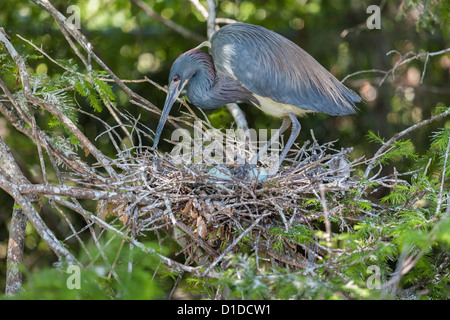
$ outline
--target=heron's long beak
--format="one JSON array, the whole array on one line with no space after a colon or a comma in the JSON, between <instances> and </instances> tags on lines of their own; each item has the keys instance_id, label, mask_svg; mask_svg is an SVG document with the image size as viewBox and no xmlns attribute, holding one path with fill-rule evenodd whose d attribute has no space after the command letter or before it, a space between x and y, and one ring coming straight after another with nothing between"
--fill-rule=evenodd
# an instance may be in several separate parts
<instances>
[{"instance_id":1,"label":"heron's long beak","mask_svg":"<svg viewBox=\"0 0 450 320\"><path fill-rule=\"evenodd\" d=\"M169 86L168 93L166 98L165 103L157 128L154 139L153 148L156 149L163 129L165 123L167 119L171 109L174 103L180 94L186 82L183 85L179 82L172 82Z\"/></svg>"}]
</instances>

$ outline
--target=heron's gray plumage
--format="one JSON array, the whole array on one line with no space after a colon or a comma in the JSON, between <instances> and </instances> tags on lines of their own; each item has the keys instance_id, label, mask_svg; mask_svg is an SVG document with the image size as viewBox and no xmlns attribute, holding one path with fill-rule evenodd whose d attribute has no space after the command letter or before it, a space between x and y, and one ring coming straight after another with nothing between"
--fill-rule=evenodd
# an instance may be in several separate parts
<instances>
[{"instance_id":1,"label":"heron's gray plumage","mask_svg":"<svg viewBox=\"0 0 450 320\"><path fill-rule=\"evenodd\" d=\"M332 115L347 115L355 112L355 103L361 101L358 95L347 88L305 51L287 39L276 33L259 26L241 23L235 23L223 27L211 37L211 55L196 48L188 51L176 59L170 71L168 94L155 135L153 147L156 148L165 122L173 104L184 88L189 99L193 104L203 109L214 109L229 103L242 102L254 104L266 113L283 118L283 125L272 138L268 145L288 128L292 124L291 135L279 159L276 171L300 132L301 127L296 116L302 115L306 112L322 112ZM252 163L257 163L260 153Z\"/></svg>"},{"instance_id":2,"label":"heron's gray plumage","mask_svg":"<svg viewBox=\"0 0 450 320\"><path fill-rule=\"evenodd\" d=\"M332 115L343 115L355 113L354 103L361 101L360 97L340 82L305 51L289 40L274 32L259 26L240 23L235 23L223 27L216 32L211 39L212 55L218 72L227 73L231 70L235 78L248 90L260 96L269 98L279 103L293 105L305 110L310 110L316 112L322 112Z\"/></svg>"},{"instance_id":3,"label":"heron's gray plumage","mask_svg":"<svg viewBox=\"0 0 450 320\"><path fill-rule=\"evenodd\" d=\"M169 78L169 83L172 78L177 75L182 79L189 79L185 87L187 96L190 102L199 107L206 110L215 109L226 104L234 102L257 103L251 92L244 87L236 80L224 73L217 73L214 64L213 58L208 54L197 49L193 49L181 55L173 64Z\"/></svg>"}]
</instances>

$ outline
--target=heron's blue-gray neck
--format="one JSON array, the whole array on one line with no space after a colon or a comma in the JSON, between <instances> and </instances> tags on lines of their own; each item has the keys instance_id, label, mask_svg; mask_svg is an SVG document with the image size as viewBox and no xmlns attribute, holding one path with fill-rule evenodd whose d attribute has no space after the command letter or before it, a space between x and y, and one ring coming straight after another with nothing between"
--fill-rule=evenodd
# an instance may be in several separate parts
<instances>
[{"instance_id":1,"label":"heron's blue-gray neck","mask_svg":"<svg viewBox=\"0 0 450 320\"><path fill-rule=\"evenodd\" d=\"M195 71L194 76L190 79L185 88L190 102L199 107L206 110L210 110L215 109L229 103L239 102L243 102L247 103L252 102L257 102L253 95L236 80L224 74L217 73L211 56L203 52L195 50L198 52L193 52L196 58L191 61L195 65L194 69Z\"/></svg>"}]
</instances>

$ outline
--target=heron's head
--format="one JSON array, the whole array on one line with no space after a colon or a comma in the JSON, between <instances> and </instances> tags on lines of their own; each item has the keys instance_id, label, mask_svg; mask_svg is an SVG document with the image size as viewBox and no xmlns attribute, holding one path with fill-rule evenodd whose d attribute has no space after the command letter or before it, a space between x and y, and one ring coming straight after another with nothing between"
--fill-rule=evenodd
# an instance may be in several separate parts
<instances>
[{"instance_id":1,"label":"heron's head","mask_svg":"<svg viewBox=\"0 0 450 320\"><path fill-rule=\"evenodd\" d=\"M184 53L177 58L173 64L170 71L168 90L164 106L155 135L153 147L156 149L162 130L172 107L174 103L181 93L183 89L197 72L199 70L199 66L207 54L196 49L193 49Z\"/></svg>"}]
</instances>

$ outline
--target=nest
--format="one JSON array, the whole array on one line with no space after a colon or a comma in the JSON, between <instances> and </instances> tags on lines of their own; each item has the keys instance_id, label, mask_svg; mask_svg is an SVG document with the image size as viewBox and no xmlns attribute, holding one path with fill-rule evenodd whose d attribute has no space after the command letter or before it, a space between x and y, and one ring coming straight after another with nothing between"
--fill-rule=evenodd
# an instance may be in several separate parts
<instances>
[{"instance_id":1,"label":"nest","mask_svg":"<svg viewBox=\"0 0 450 320\"><path fill-rule=\"evenodd\" d=\"M351 171L357 161L349 162L351 149L334 150L332 142L320 145L312 134L313 142L306 141L302 147L295 146L285 161L288 165L280 168L276 174L262 181L245 173L245 165L180 163L179 159L155 152L151 149L142 149L136 154L125 159L122 155L122 167L126 167L119 180L125 182L117 190L126 190L134 195L132 201L102 201L99 207L99 214L104 219L114 217L130 228L135 237L146 236L150 232L156 232L161 240L163 234L167 234L179 244L181 249L177 254L185 254L185 263L211 268L223 261L226 253L251 250L255 252L259 260L271 260L278 265L287 265L297 268L306 268L328 253L328 249L317 241L313 243L292 240L292 231L312 234L323 226L323 219L328 217L328 207L332 215L338 215L342 208L340 201L347 191L357 184L351 177ZM324 193L332 201L327 205Z\"/></svg>"}]
</instances>

